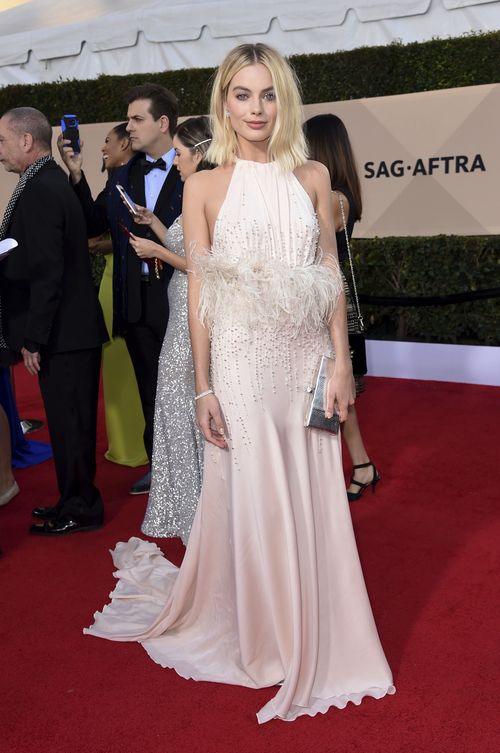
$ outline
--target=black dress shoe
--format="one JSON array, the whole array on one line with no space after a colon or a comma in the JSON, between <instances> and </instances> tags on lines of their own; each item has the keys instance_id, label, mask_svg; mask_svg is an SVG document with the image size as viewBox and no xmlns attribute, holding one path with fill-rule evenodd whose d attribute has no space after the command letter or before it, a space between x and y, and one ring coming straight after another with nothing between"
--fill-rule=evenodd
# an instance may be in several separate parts
<instances>
[{"instance_id":1,"label":"black dress shoe","mask_svg":"<svg viewBox=\"0 0 500 753\"><path fill-rule=\"evenodd\" d=\"M101 516L99 519L78 521L68 516L64 516L51 520L47 520L42 523L34 524L30 527L29 532L36 535L49 536L59 536L82 531L91 531L101 528L103 524L103 519Z\"/></svg>"},{"instance_id":2,"label":"black dress shoe","mask_svg":"<svg viewBox=\"0 0 500 753\"><path fill-rule=\"evenodd\" d=\"M37 518L44 520L49 520L57 518L60 515L61 509L58 505L54 505L56 506L37 507L32 510L32 515Z\"/></svg>"},{"instance_id":3,"label":"black dress shoe","mask_svg":"<svg viewBox=\"0 0 500 753\"><path fill-rule=\"evenodd\" d=\"M151 479L151 471L148 471L143 477L133 484L129 491L129 494L134 495L145 494L149 493L150 489Z\"/></svg>"},{"instance_id":4,"label":"black dress shoe","mask_svg":"<svg viewBox=\"0 0 500 753\"><path fill-rule=\"evenodd\" d=\"M27 434L38 430L44 426L44 422L40 420L34 419L22 419L20 422L23 433Z\"/></svg>"}]
</instances>

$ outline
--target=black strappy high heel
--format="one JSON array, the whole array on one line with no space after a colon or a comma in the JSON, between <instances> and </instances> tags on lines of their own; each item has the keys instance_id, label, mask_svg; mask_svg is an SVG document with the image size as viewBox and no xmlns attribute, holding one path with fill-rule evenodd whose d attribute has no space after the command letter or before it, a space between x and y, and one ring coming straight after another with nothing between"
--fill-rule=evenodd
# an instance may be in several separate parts
<instances>
[{"instance_id":1,"label":"black strappy high heel","mask_svg":"<svg viewBox=\"0 0 500 753\"><path fill-rule=\"evenodd\" d=\"M349 502L358 501L370 485L372 488L372 493L375 493L375 488L380 479L380 476L373 462L369 461L369 462L357 465L353 465L353 472L350 484L354 484L360 487L359 492L351 492L347 491L347 497ZM360 482L354 479L355 469L373 467L373 477L371 481L367 483Z\"/></svg>"}]
</instances>

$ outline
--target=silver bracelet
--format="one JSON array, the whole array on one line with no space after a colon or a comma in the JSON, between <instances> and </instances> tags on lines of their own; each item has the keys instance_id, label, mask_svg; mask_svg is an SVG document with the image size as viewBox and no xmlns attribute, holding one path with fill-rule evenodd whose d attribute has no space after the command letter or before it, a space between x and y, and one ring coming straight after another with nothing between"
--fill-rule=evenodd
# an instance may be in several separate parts
<instances>
[{"instance_id":1,"label":"silver bracelet","mask_svg":"<svg viewBox=\"0 0 500 753\"><path fill-rule=\"evenodd\" d=\"M214 393L212 389L209 389L205 391L196 395L195 396L195 401L196 401L204 397Z\"/></svg>"}]
</instances>

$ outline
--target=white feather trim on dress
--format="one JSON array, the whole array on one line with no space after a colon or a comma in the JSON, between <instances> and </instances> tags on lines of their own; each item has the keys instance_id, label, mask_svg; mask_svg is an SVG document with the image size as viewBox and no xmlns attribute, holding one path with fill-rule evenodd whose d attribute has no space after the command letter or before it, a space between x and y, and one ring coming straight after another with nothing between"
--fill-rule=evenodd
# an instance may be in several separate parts
<instances>
[{"instance_id":1,"label":"white feather trim on dress","mask_svg":"<svg viewBox=\"0 0 500 753\"><path fill-rule=\"evenodd\" d=\"M315 330L330 321L343 288L338 262L330 260L328 265L316 264L305 266L293 266L277 259L245 259L231 260L226 257L209 253L197 255L196 260L197 272L201 278L200 300L198 314L200 321L210 327L214 321L236 322L250 329L263 325L286 325L298 329Z\"/></svg>"}]
</instances>

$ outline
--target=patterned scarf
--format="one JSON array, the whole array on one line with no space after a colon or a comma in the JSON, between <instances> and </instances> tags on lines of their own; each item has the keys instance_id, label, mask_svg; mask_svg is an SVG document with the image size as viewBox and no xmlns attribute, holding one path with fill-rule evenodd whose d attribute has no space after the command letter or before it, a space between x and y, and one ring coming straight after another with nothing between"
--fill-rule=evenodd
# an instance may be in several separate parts
<instances>
[{"instance_id":1,"label":"patterned scarf","mask_svg":"<svg viewBox=\"0 0 500 753\"><path fill-rule=\"evenodd\" d=\"M35 176L42 167L50 161L54 161L52 155L45 155L32 163L20 177L17 185L7 205L0 228L0 240L3 240L6 236L16 204L25 187L29 180ZM0 299L0 350L9 348L3 336L2 325L2 304Z\"/></svg>"}]
</instances>

